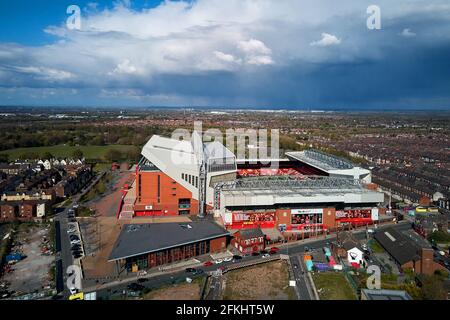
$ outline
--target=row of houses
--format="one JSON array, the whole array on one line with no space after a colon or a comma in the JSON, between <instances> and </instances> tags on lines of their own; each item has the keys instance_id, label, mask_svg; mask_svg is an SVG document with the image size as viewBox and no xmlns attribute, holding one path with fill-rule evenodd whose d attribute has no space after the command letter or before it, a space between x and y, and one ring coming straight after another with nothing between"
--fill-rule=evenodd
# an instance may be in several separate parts
<instances>
[{"instance_id":1,"label":"row of houses","mask_svg":"<svg viewBox=\"0 0 450 320\"><path fill-rule=\"evenodd\" d=\"M74 166L67 168L66 174L65 178L61 181L54 187L55 193L57 198L65 198L74 194L78 192L87 185L94 175L92 167L87 165L81 166Z\"/></svg>"},{"instance_id":2,"label":"row of houses","mask_svg":"<svg viewBox=\"0 0 450 320\"><path fill-rule=\"evenodd\" d=\"M67 159L47 159L35 161L31 162L27 160L25 161L17 161L13 163L0 163L0 173L4 173L10 175L15 175L23 173L29 170L38 171L46 170L50 170L54 168L63 168L67 166L81 166L85 164L85 159L75 159L69 158Z\"/></svg>"},{"instance_id":3,"label":"row of houses","mask_svg":"<svg viewBox=\"0 0 450 320\"><path fill-rule=\"evenodd\" d=\"M41 159L37 161L37 164L43 165L43 166L45 170L49 170L55 167L76 166L80 166L84 164L85 163L85 159L75 159L70 158L66 159L60 159L62 160L56 159L47 159L41 160Z\"/></svg>"},{"instance_id":4,"label":"row of houses","mask_svg":"<svg viewBox=\"0 0 450 320\"><path fill-rule=\"evenodd\" d=\"M37 219L41 219L46 216L49 212L51 205L49 201L30 200L28 201L10 201L6 202L4 201L0 202L0 222L27 221L31 221Z\"/></svg>"},{"instance_id":5,"label":"row of houses","mask_svg":"<svg viewBox=\"0 0 450 320\"><path fill-rule=\"evenodd\" d=\"M59 198L65 198L74 194L80 190L92 179L93 175L92 167L88 165L71 165L60 171L52 169L40 174L29 176L23 176L18 182L16 177L11 177L14 179L9 183L15 186L4 187L1 197L1 201L20 201L43 200L47 200L53 203Z\"/></svg>"},{"instance_id":6,"label":"row of houses","mask_svg":"<svg viewBox=\"0 0 450 320\"><path fill-rule=\"evenodd\" d=\"M32 188L28 180L20 182L18 186L27 186L31 188L18 188L14 191L5 191L1 193L0 204L0 222L9 222L18 220L23 221L27 221L43 217L49 213L52 205L59 199L63 199L72 195L78 192L86 186L92 179L94 175L91 166L87 165L68 165L63 169L57 170L54 168L46 171L38 175L38 177L46 177L55 173L61 173L60 177L55 176L44 183L34 184Z\"/></svg>"}]
</instances>

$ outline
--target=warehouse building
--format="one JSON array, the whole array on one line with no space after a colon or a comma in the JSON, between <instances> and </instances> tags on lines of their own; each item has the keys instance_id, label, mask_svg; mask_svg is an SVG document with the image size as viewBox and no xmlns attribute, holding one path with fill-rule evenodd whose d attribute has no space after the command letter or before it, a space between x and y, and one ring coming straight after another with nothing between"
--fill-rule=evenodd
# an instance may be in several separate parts
<instances>
[{"instance_id":1,"label":"warehouse building","mask_svg":"<svg viewBox=\"0 0 450 320\"><path fill-rule=\"evenodd\" d=\"M117 271L135 272L152 268L166 264L185 260L193 258L197 256L225 251L229 241L230 233L212 221L204 220L185 223L162 223L140 224L129 224L124 226L113 248L108 261L116 263Z\"/></svg>"},{"instance_id":2,"label":"warehouse building","mask_svg":"<svg viewBox=\"0 0 450 320\"><path fill-rule=\"evenodd\" d=\"M410 269L417 273L431 275L437 270L446 270L446 268L434 260L434 251L429 243L418 235L413 231L406 231L403 233L393 228L389 228L384 231L377 232L374 237L377 242L383 247L400 269Z\"/></svg>"}]
</instances>

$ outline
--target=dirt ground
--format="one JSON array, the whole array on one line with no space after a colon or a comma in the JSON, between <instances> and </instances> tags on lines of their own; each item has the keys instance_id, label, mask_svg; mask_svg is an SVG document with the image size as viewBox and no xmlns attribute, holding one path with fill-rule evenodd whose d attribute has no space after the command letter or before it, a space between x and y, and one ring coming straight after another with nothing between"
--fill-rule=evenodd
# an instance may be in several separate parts
<instances>
[{"instance_id":1,"label":"dirt ground","mask_svg":"<svg viewBox=\"0 0 450 320\"><path fill-rule=\"evenodd\" d=\"M45 287L51 285L53 279L49 279L49 272L51 265L54 261L54 255L52 254L44 255L41 251L41 245L45 236L48 240L48 227L32 226L22 227L22 224L19 230L15 237L15 243L20 242L22 245L15 246L15 250L21 251L26 257L26 258L12 266L13 272L5 274L2 279L10 283L8 290L17 292L18 293L30 293L41 290Z\"/></svg>"},{"instance_id":2,"label":"dirt ground","mask_svg":"<svg viewBox=\"0 0 450 320\"><path fill-rule=\"evenodd\" d=\"M133 176L133 172L114 172L114 181L110 192L102 197L88 204L90 208L96 210L96 216L87 218L80 219L83 240L86 252L86 257L82 260L83 270L86 278L102 278L116 275L114 264L107 261L110 254L123 225L127 223L156 223L179 222L187 222L192 221L187 217L182 216L176 217L135 218L132 220L117 220L117 213L119 202L122 196L121 189L125 183L131 183Z\"/></svg>"},{"instance_id":3,"label":"dirt ground","mask_svg":"<svg viewBox=\"0 0 450 320\"><path fill-rule=\"evenodd\" d=\"M199 300L201 291L201 280L197 280L190 283L185 283L163 288L157 289L150 292L144 296L144 300Z\"/></svg>"},{"instance_id":4,"label":"dirt ground","mask_svg":"<svg viewBox=\"0 0 450 320\"><path fill-rule=\"evenodd\" d=\"M225 283L223 297L224 300L288 300L295 299L295 292L292 287L289 287L289 280L288 267L286 261L276 261L248 268L236 270L225 274L224 279Z\"/></svg>"},{"instance_id":5,"label":"dirt ground","mask_svg":"<svg viewBox=\"0 0 450 320\"><path fill-rule=\"evenodd\" d=\"M122 223L114 217L99 217L97 218L91 218L83 219L80 224L86 224L87 226L82 228L83 236L83 241L87 240L84 246L88 248L86 257L82 260L83 270L86 278L100 278L115 275L114 264L107 261L112 250L112 248L121 230ZM100 249L98 250L91 250L90 248Z\"/></svg>"}]
</instances>

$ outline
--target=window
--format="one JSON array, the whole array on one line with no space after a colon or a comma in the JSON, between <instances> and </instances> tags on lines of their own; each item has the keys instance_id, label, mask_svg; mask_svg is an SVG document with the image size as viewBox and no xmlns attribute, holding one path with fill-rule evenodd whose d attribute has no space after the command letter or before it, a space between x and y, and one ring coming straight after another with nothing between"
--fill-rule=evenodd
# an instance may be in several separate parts
<instances>
[{"instance_id":1,"label":"window","mask_svg":"<svg viewBox=\"0 0 450 320\"><path fill-rule=\"evenodd\" d=\"M198 177L195 177L195 187L198 188Z\"/></svg>"},{"instance_id":2,"label":"window","mask_svg":"<svg viewBox=\"0 0 450 320\"><path fill-rule=\"evenodd\" d=\"M182 179L185 180L185 175L186 174L182 173Z\"/></svg>"},{"instance_id":3,"label":"window","mask_svg":"<svg viewBox=\"0 0 450 320\"><path fill-rule=\"evenodd\" d=\"M160 179L160 175L158 175L157 184L157 193L158 203L160 203L160 194L161 190Z\"/></svg>"}]
</instances>

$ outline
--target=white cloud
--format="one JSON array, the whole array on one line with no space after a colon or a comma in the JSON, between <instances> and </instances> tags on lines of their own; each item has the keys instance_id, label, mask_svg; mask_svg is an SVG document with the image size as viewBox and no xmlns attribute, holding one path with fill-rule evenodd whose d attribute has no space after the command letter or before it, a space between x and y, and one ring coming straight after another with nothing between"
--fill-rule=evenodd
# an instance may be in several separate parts
<instances>
[{"instance_id":1,"label":"white cloud","mask_svg":"<svg viewBox=\"0 0 450 320\"><path fill-rule=\"evenodd\" d=\"M381 46L377 46L376 37L367 37L367 30L359 25L365 25L365 9L351 1L344 1L335 7L335 0L308 1L302 0L197 0L193 1L164 1L156 7L139 10L134 10L129 1L116 2L114 7L106 9L101 5L87 4L82 13L82 30L67 30L64 20L57 26L49 26L43 31L55 37L55 41L46 45L29 47L20 45L0 43L0 82L14 87L39 87L45 85L41 81L49 81L55 88L59 82L74 82L77 88L142 88L155 93L152 86L158 77L204 75L212 71L236 73L241 81L256 81L245 73L259 69L263 71L302 64L302 70L310 70L325 62L351 62L360 59L381 60L385 54ZM406 0L399 0L399 6L390 0L380 0L379 5L391 8L383 16L383 21L398 22L403 26L410 25L401 18L421 14L427 4L427 0L419 0L405 4ZM447 0L434 0L433 5L425 10L430 17L438 13L441 20L450 9ZM448 39L445 29L432 27L437 39ZM383 41L393 41L401 27L394 32L387 30ZM321 34L322 30L333 30L333 34L323 33L321 39L311 42L311 35ZM340 45L339 50L317 50L313 48ZM156 89L165 93L167 86L157 82ZM411 30L405 29L406 34L412 34ZM345 37L346 42L337 37Z\"/></svg>"},{"instance_id":2,"label":"white cloud","mask_svg":"<svg viewBox=\"0 0 450 320\"><path fill-rule=\"evenodd\" d=\"M409 28L405 28L400 34L401 36L406 37L415 37L416 35L416 33L412 32Z\"/></svg>"},{"instance_id":3,"label":"white cloud","mask_svg":"<svg viewBox=\"0 0 450 320\"><path fill-rule=\"evenodd\" d=\"M272 50L266 46L264 42L255 39L251 39L246 41L240 41L238 44L238 49L244 52L246 59L246 63L253 65L269 65L274 63L271 56Z\"/></svg>"},{"instance_id":4,"label":"white cloud","mask_svg":"<svg viewBox=\"0 0 450 320\"><path fill-rule=\"evenodd\" d=\"M247 41L240 41L238 45L238 48L246 53L251 55L260 54L269 55L271 54L271 50L261 41L259 40L251 39Z\"/></svg>"},{"instance_id":5,"label":"white cloud","mask_svg":"<svg viewBox=\"0 0 450 320\"><path fill-rule=\"evenodd\" d=\"M126 59L117 65L117 66L113 71L113 73L118 74L134 74L138 73L138 69L133 65L131 63L129 59Z\"/></svg>"},{"instance_id":6,"label":"white cloud","mask_svg":"<svg viewBox=\"0 0 450 320\"><path fill-rule=\"evenodd\" d=\"M239 59L234 56L233 55L224 53L220 51L214 51L214 55L220 60L225 62L234 63L240 64L241 63L241 59Z\"/></svg>"},{"instance_id":7,"label":"white cloud","mask_svg":"<svg viewBox=\"0 0 450 320\"><path fill-rule=\"evenodd\" d=\"M51 81L56 81L67 80L73 78L74 76L72 73L62 70L55 69L51 68L41 67L27 66L25 67L14 67L14 69L20 73L30 74L36 76L37 79Z\"/></svg>"},{"instance_id":8,"label":"white cloud","mask_svg":"<svg viewBox=\"0 0 450 320\"><path fill-rule=\"evenodd\" d=\"M253 65L270 65L274 63L274 62L270 56L254 56L248 58L247 63Z\"/></svg>"},{"instance_id":9,"label":"white cloud","mask_svg":"<svg viewBox=\"0 0 450 320\"><path fill-rule=\"evenodd\" d=\"M334 35L326 33L322 33L322 39L317 41L311 42L310 46L315 46L326 47L335 45L339 45L341 43L341 39L338 38Z\"/></svg>"}]
</instances>

